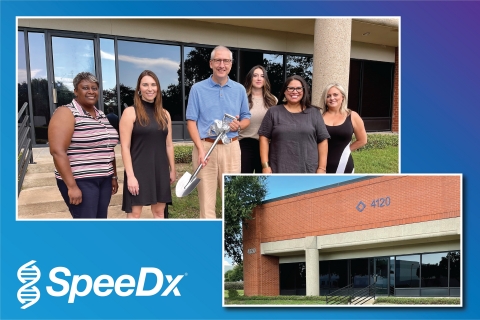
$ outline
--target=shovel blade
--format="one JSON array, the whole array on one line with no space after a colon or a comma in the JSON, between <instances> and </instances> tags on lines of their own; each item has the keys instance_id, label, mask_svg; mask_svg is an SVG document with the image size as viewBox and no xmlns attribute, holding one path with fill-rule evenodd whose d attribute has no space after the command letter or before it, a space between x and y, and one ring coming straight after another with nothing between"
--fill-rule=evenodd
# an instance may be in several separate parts
<instances>
[{"instance_id":1,"label":"shovel blade","mask_svg":"<svg viewBox=\"0 0 480 320\"><path fill-rule=\"evenodd\" d=\"M189 172L185 172L183 176L178 180L176 187L176 196L178 197L182 197L186 196L192 192L196 187L200 181L200 179L196 178L191 181L190 181L192 176Z\"/></svg>"}]
</instances>

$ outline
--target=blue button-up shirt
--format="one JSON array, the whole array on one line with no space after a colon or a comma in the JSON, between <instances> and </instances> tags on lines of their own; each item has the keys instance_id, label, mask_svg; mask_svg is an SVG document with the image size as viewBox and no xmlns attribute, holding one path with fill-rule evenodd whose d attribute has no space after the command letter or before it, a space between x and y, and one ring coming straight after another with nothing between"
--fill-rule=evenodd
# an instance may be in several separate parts
<instances>
[{"instance_id":1,"label":"blue button-up shirt","mask_svg":"<svg viewBox=\"0 0 480 320\"><path fill-rule=\"evenodd\" d=\"M199 82L193 85L190 92L186 114L187 120L192 120L197 122L197 127L201 139L208 138L217 138L214 136L208 136L209 127L214 123L214 120L222 120L225 113L235 116L239 115L239 121L245 119L250 119L251 115L249 108L248 100L245 89L242 85L232 80L228 79L227 83L223 86L215 83L210 76L208 79ZM232 138L238 136L238 132L228 132L227 137Z\"/></svg>"}]
</instances>

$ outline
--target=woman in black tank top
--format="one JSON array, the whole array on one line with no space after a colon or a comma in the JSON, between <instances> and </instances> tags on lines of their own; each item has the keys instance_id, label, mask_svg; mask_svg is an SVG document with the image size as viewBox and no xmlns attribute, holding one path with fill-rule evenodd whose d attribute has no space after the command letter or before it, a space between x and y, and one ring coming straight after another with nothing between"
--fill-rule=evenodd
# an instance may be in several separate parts
<instances>
[{"instance_id":1,"label":"woman in black tank top","mask_svg":"<svg viewBox=\"0 0 480 320\"><path fill-rule=\"evenodd\" d=\"M327 173L354 173L354 164L351 152L363 146L367 143L367 136L363 121L357 113L347 108L347 99L344 88L335 82L326 86L323 92L321 102L322 113L326 127L331 137L328 143ZM352 133L355 135L356 141L351 144Z\"/></svg>"}]
</instances>

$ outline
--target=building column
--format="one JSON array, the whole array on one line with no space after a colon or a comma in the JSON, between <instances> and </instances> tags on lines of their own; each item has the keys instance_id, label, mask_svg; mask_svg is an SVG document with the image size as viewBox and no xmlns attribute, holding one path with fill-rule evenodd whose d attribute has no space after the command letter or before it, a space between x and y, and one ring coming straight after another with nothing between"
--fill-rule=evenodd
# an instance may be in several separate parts
<instances>
[{"instance_id":1,"label":"building column","mask_svg":"<svg viewBox=\"0 0 480 320\"><path fill-rule=\"evenodd\" d=\"M306 272L306 296L320 296L319 291L319 253L317 247L317 237L313 236L305 237L305 250Z\"/></svg>"},{"instance_id":2,"label":"building column","mask_svg":"<svg viewBox=\"0 0 480 320\"><path fill-rule=\"evenodd\" d=\"M314 39L314 54L312 94L312 101L313 105L319 106L322 92L326 85L333 82L340 83L348 92L349 82L350 54L351 52L351 38L352 18L327 19L323 18L315 20Z\"/></svg>"}]
</instances>

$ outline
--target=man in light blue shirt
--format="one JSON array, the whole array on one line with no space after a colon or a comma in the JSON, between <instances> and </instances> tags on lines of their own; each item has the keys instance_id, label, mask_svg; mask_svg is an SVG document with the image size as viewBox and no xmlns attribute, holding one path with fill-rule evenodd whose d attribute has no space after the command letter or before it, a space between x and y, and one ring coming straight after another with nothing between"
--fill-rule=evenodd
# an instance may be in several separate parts
<instances>
[{"instance_id":1,"label":"man in light blue shirt","mask_svg":"<svg viewBox=\"0 0 480 320\"><path fill-rule=\"evenodd\" d=\"M250 123L250 114L248 100L245 89L242 85L228 78L232 65L232 52L224 46L217 46L211 53L210 67L213 72L211 77L193 85L189 95L189 99L186 114L188 130L191 138L195 145L192 155L194 167L202 163L203 167L198 176L201 180L198 186L198 191L200 206L200 218L216 219L215 209L217 188L222 186L222 173L240 173L240 148L238 138L238 133L241 129L245 129ZM230 131L227 135L232 141L228 144L218 143L208 159L204 159L216 137L208 135L208 130L215 120L223 119L225 112L238 118L230 123Z\"/></svg>"}]
</instances>

